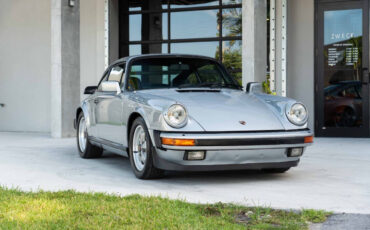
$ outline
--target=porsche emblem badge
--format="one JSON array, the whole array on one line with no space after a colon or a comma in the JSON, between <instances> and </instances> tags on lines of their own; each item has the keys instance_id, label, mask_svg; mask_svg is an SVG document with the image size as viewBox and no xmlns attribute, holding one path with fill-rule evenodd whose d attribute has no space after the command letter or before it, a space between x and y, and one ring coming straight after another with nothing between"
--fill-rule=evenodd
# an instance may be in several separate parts
<instances>
[{"instance_id":1,"label":"porsche emblem badge","mask_svg":"<svg viewBox=\"0 0 370 230\"><path fill-rule=\"evenodd\" d=\"M244 121L240 121L238 122L242 125L246 125L246 122Z\"/></svg>"}]
</instances>

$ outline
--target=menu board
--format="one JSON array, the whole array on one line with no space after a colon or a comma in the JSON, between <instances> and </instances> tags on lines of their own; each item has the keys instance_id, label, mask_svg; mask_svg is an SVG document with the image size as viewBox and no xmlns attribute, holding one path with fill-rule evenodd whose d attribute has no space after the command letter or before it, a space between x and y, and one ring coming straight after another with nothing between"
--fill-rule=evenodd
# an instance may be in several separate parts
<instances>
[{"instance_id":1,"label":"menu board","mask_svg":"<svg viewBox=\"0 0 370 230\"><path fill-rule=\"evenodd\" d=\"M349 66L353 66L355 62L356 64L358 61L359 56L359 52L358 47L348 47L350 48L346 48L346 65Z\"/></svg>"},{"instance_id":2,"label":"menu board","mask_svg":"<svg viewBox=\"0 0 370 230\"><path fill-rule=\"evenodd\" d=\"M330 47L332 48L328 48L328 65L332 67L337 65L340 54L337 49L336 47Z\"/></svg>"},{"instance_id":3,"label":"menu board","mask_svg":"<svg viewBox=\"0 0 370 230\"><path fill-rule=\"evenodd\" d=\"M359 56L359 51L358 47L353 47L355 46L351 43L336 43L331 46L327 48L327 62L329 67L337 66L340 61L340 65L352 66L356 63L358 62Z\"/></svg>"}]
</instances>

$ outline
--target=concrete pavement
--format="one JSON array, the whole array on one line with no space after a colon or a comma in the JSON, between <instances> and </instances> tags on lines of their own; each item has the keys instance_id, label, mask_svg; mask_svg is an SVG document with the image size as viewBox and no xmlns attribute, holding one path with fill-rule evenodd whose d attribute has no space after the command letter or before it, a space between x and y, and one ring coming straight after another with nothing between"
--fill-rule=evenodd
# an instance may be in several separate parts
<instances>
[{"instance_id":1,"label":"concrete pavement","mask_svg":"<svg viewBox=\"0 0 370 230\"><path fill-rule=\"evenodd\" d=\"M370 230L370 215L358 214L335 214L331 216L330 216L325 223L312 224L310 227L310 230Z\"/></svg>"},{"instance_id":2,"label":"concrete pavement","mask_svg":"<svg viewBox=\"0 0 370 230\"><path fill-rule=\"evenodd\" d=\"M79 191L92 191L114 193L122 195L132 194L159 195L184 199L190 202L230 202L247 205L266 205L274 208L293 209L307 208L320 209L337 212L357 213L370 214L370 139L343 139L317 138L314 145L308 149L301 161L300 165L284 174L267 174L241 171L231 172L187 173L170 173L166 178L158 180L144 181L136 179L131 170L128 159L108 153L101 159L86 160L79 158L76 147L75 139L51 139L48 134L25 133L0 133L0 185L25 190L36 190L40 189L53 191L71 189Z\"/></svg>"}]
</instances>

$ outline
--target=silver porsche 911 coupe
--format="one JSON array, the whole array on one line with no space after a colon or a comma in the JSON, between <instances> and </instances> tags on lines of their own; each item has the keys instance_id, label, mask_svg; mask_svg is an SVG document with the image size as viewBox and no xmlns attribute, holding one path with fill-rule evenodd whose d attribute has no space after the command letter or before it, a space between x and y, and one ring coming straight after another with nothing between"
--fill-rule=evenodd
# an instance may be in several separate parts
<instances>
[{"instance_id":1,"label":"silver porsche 911 coupe","mask_svg":"<svg viewBox=\"0 0 370 230\"><path fill-rule=\"evenodd\" d=\"M87 87L84 93L89 95L77 110L75 122L77 133L77 144L79 153L82 158L99 158L105 150L129 157L134 174L142 180L162 176L164 171L200 171L253 169L279 173L284 172L297 165L306 147L313 142L312 132L307 127L308 114L304 105L292 99L264 94L260 83L249 83L245 90L232 78L221 64L212 58L190 55L144 55L127 57L118 60L108 67L97 86Z\"/></svg>"}]
</instances>

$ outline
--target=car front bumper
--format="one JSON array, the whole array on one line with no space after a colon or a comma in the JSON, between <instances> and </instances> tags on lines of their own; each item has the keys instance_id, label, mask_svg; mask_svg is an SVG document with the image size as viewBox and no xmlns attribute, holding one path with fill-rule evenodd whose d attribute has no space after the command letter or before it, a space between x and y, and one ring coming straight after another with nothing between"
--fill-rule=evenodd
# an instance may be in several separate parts
<instances>
[{"instance_id":1,"label":"car front bumper","mask_svg":"<svg viewBox=\"0 0 370 230\"><path fill-rule=\"evenodd\" d=\"M278 168L287 168L297 166L299 162L300 157L288 157L287 151L291 148L303 148L303 152L307 146L311 145L311 143L305 143L305 137L312 137L312 132L306 128L305 130L287 131L257 132L217 133L209 133L205 132L199 133L174 133L153 131L153 133L156 149L154 156L154 164L157 168L174 171L205 171L228 170L255 169ZM196 146L182 146L162 145L161 138L190 139L195 139ZM184 157L187 151L194 151L201 150L205 151L205 159L201 160L186 160Z\"/></svg>"}]
</instances>

